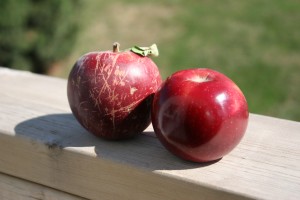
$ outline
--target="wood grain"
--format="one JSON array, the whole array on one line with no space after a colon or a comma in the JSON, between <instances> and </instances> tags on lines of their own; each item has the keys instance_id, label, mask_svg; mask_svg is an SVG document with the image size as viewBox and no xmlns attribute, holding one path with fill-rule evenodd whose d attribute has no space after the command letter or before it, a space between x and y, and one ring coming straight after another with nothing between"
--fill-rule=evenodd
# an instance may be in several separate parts
<instances>
[{"instance_id":1,"label":"wood grain","mask_svg":"<svg viewBox=\"0 0 300 200\"><path fill-rule=\"evenodd\" d=\"M3 174L0 173L0 199L3 200L61 200L59 199L68 200L84 200L85 198L78 197L70 194L66 193L47 187L24 180L14 177Z\"/></svg>"},{"instance_id":2,"label":"wood grain","mask_svg":"<svg viewBox=\"0 0 300 200\"><path fill-rule=\"evenodd\" d=\"M105 141L95 137L85 131L74 118L69 108L66 95L66 80L0 68L0 172L8 174L69 193L91 199L238 199L300 199L300 123L296 122L259 115L251 114L247 132L241 143L227 156L215 163L199 164L184 161L174 156L164 149L155 136L152 125L142 134L131 140L116 142Z\"/></svg>"}]
</instances>

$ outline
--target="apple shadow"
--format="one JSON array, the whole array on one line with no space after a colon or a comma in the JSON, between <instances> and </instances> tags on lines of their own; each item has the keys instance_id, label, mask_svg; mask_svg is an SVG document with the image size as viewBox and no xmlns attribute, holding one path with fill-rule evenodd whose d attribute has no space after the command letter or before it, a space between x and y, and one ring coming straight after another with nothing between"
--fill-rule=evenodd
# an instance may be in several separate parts
<instances>
[{"instance_id":1,"label":"apple shadow","mask_svg":"<svg viewBox=\"0 0 300 200\"><path fill-rule=\"evenodd\" d=\"M64 113L62 114L54 114L41 116L24 121L16 125L15 130L15 135L27 138L33 141L38 141L45 144L50 150L54 148L60 148L62 149L70 147L92 147L98 158L112 160L116 162L133 166L137 166L144 169L153 171L158 170L180 170L204 167L207 167L218 162L219 160L213 162L203 163L196 163L183 160L175 156L166 150L155 136L154 132L144 132L130 139L114 141L104 140L89 133L80 125L71 113Z\"/></svg>"}]
</instances>

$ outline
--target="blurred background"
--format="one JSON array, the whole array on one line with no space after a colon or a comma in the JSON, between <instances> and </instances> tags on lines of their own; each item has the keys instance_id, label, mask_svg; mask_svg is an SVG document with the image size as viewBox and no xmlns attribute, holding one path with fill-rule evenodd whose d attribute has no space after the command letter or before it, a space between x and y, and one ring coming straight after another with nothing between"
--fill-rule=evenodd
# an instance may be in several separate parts
<instances>
[{"instance_id":1,"label":"blurred background","mask_svg":"<svg viewBox=\"0 0 300 200\"><path fill-rule=\"evenodd\" d=\"M250 112L282 118L300 121L300 1L296 0L242 0L238 1L230 0L219 1L215 0L129 0L125 1L115 0L107 1L100 0L1 0L0 7L0 66L66 78L75 61L83 54L91 51L110 50L114 41L119 41L122 50L136 45L147 46L156 43L160 51L160 56L154 59L160 70L163 78L180 69L203 67L215 69L225 74L238 84L244 93L248 101Z\"/></svg>"}]
</instances>

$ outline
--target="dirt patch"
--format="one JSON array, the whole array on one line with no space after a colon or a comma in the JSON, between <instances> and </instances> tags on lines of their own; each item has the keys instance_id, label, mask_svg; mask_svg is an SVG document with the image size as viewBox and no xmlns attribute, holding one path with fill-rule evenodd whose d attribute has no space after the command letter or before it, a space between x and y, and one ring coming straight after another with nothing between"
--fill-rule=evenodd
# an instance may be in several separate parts
<instances>
[{"instance_id":1,"label":"dirt patch","mask_svg":"<svg viewBox=\"0 0 300 200\"><path fill-rule=\"evenodd\" d=\"M96 41L98 37L98 45L100 44L107 48L111 46L113 41L117 41L121 43L121 49L130 47L133 45L142 45L147 46L153 43L159 43L160 41L171 40L176 36L181 29L179 26L174 26L173 20L179 9L175 6L148 3L138 4L134 4L118 2L115 2L106 6L108 7L102 12L100 17L96 20L87 32L88 41Z\"/></svg>"}]
</instances>

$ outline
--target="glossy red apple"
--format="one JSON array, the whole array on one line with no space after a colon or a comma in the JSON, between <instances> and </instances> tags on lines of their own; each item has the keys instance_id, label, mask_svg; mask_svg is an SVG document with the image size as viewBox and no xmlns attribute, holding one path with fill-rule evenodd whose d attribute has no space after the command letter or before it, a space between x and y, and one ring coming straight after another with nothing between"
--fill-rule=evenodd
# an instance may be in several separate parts
<instances>
[{"instance_id":1,"label":"glossy red apple","mask_svg":"<svg viewBox=\"0 0 300 200\"><path fill-rule=\"evenodd\" d=\"M204 162L213 161L221 158L235 148L243 137L247 127L249 114L246 100L242 92L234 82L224 75L216 71L209 69L200 68L198 69L188 69L177 72L170 76L163 84L161 88L154 96L152 111L152 121L155 132L158 138L167 149L174 154L186 160L197 162Z\"/></svg>"},{"instance_id":2,"label":"glossy red apple","mask_svg":"<svg viewBox=\"0 0 300 200\"><path fill-rule=\"evenodd\" d=\"M74 115L83 127L93 134L103 138L112 140L129 138L143 131L151 123L151 106L154 94L160 86L162 81L160 74L156 65L147 55L151 55L153 53L157 53L155 48L141 48L135 47L120 53L118 44L115 44L113 51L103 51L87 53L77 60L69 75L67 90L69 105Z\"/></svg>"}]
</instances>

